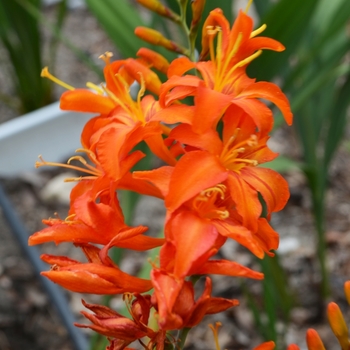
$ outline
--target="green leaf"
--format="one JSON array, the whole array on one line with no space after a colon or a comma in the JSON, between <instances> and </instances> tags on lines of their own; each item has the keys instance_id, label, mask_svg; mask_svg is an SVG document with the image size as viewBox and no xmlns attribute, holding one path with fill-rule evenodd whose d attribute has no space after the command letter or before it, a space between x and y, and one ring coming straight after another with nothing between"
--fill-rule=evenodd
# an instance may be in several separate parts
<instances>
[{"instance_id":1,"label":"green leaf","mask_svg":"<svg viewBox=\"0 0 350 350\"><path fill-rule=\"evenodd\" d=\"M346 123L346 113L350 104L350 74L348 74L344 83L337 93L335 100L333 101L333 105L329 113L329 118L330 122L328 130L328 136L326 140L324 155L324 167L327 168L332 158L334 153L343 137L345 129Z\"/></svg>"},{"instance_id":2,"label":"green leaf","mask_svg":"<svg viewBox=\"0 0 350 350\"><path fill-rule=\"evenodd\" d=\"M292 170L301 169L301 165L297 162L287 157L283 156L278 156L277 158L272 161L259 165L262 167L269 168L276 171L280 173L284 173Z\"/></svg>"},{"instance_id":3,"label":"green leaf","mask_svg":"<svg viewBox=\"0 0 350 350\"><path fill-rule=\"evenodd\" d=\"M269 12L261 19L260 23L268 25L263 34L264 36L271 37L279 41L286 46L286 50L282 53L270 52L265 51L260 57L249 65L248 70L248 75L254 77L260 80L270 80L277 75L283 73L289 69L288 61L295 51L304 36L306 31L309 26L309 21L319 0L292 0L281 0L273 6Z\"/></svg>"},{"instance_id":4,"label":"green leaf","mask_svg":"<svg viewBox=\"0 0 350 350\"><path fill-rule=\"evenodd\" d=\"M22 5L21 1L14 0L12 1L0 1L0 38L8 52L13 69L13 77L16 87L16 93L19 97L22 105L19 113L24 113L36 109L45 105L52 101L51 91L48 82L44 80L39 76L42 68L41 47L41 40L38 23L26 10ZM39 10L40 0L28 0L27 3L31 6Z\"/></svg>"},{"instance_id":5,"label":"green leaf","mask_svg":"<svg viewBox=\"0 0 350 350\"><path fill-rule=\"evenodd\" d=\"M131 5L129 1L121 0L116 1L114 0L86 0L90 10L97 18L104 29L116 46L123 57L134 57L139 48L147 45L140 39L134 35L134 29L138 26L142 26L146 25L139 15L139 13L135 7Z\"/></svg>"}]
</instances>

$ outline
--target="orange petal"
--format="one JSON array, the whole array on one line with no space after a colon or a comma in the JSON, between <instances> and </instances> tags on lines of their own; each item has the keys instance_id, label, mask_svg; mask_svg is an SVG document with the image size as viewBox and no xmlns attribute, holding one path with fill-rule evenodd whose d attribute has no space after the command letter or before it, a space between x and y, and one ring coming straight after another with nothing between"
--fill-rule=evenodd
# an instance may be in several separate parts
<instances>
[{"instance_id":1,"label":"orange petal","mask_svg":"<svg viewBox=\"0 0 350 350\"><path fill-rule=\"evenodd\" d=\"M160 121L166 124L171 124L182 123L191 124L193 120L194 116L194 108L193 106L181 105L171 105L159 111L152 116L152 121Z\"/></svg>"},{"instance_id":2,"label":"orange petal","mask_svg":"<svg viewBox=\"0 0 350 350\"><path fill-rule=\"evenodd\" d=\"M173 308L174 306L182 286L184 282L183 280L177 280L171 276L157 269L153 269L151 272L151 277L154 289L154 294L156 299L158 303L158 312L159 318L158 323L161 328L165 330L169 329L170 330L177 329L182 326L183 323L181 317L173 313Z\"/></svg>"},{"instance_id":3,"label":"orange petal","mask_svg":"<svg viewBox=\"0 0 350 350\"><path fill-rule=\"evenodd\" d=\"M259 258L262 259L264 256L264 251L259 241L256 240L252 232L246 228L235 223L221 220L215 220L214 223L220 234L224 236L232 239L236 241L248 249Z\"/></svg>"},{"instance_id":4,"label":"orange petal","mask_svg":"<svg viewBox=\"0 0 350 350\"><path fill-rule=\"evenodd\" d=\"M30 246L44 243L52 241L56 244L59 244L63 242L84 243L89 243L103 244L107 243L105 238L97 235L95 231L83 224L68 224L63 222L47 228L37 232L30 236L28 242Z\"/></svg>"},{"instance_id":5,"label":"orange petal","mask_svg":"<svg viewBox=\"0 0 350 350\"><path fill-rule=\"evenodd\" d=\"M133 172L133 177L136 179L144 180L149 182L156 186L161 192L164 198L167 194L168 194L170 178L174 169L174 167L166 166L164 166L157 169L152 170L148 171L137 171Z\"/></svg>"},{"instance_id":6,"label":"orange petal","mask_svg":"<svg viewBox=\"0 0 350 350\"><path fill-rule=\"evenodd\" d=\"M246 167L241 170L241 175L247 183L261 194L267 206L268 212L275 212L283 209L289 198L289 190L287 181L279 174L271 169L259 167Z\"/></svg>"},{"instance_id":7,"label":"orange petal","mask_svg":"<svg viewBox=\"0 0 350 350\"><path fill-rule=\"evenodd\" d=\"M60 99L60 107L62 110L66 110L83 112L100 113L98 114L108 115L116 106L114 102L110 98L106 96L100 95L85 89L76 89L72 91L67 91L63 93Z\"/></svg>"},{"instance_id":8,"label":"orange petal","mask_svg":"<svg viewBox=\"0 0 350 350\"><path fill-rule=\"evenodd\" d=\"M289 102L287 98L278 86L272 83L266 82L259 82L252 84L243 90L238 96L240 98L246 97L247 98L261 98L266 99L274 103L281 111L288 125L292 125L293 115L291 111Z\"/></svg>"},{"instance_id":9,"label":"orange petal","mask_svg":"<svg viewBox=\"0 0 350 350\"><path fill-rule=\"evenodd\" d=\"M235 277L244 277L248 278L259 279L259 280L265 278L263 273L252 270L233 261L225 260L209 260L199 267L193 274L212 274L225 275Z\"/></svg>"},{"instance_id":10,"label":"orange petal","mask_svg":"<svg viewBox=\"0 0 350 350\"><path fill-rule=\"evenodd\" d=\"M207 219L203 219L189 211L181 212L168 222L165 231L167 237L167 229L171 231L172 235L170 239L176 248L176 253L174 257L175 262L174 269L174 275L180 278L184 278L190 270L197 270L207 259L207 252L213 248L219 233L214 226L209 223Z\"/></svg>"},{"instance_id":11,"label":"orange petal","mask_svg":"<svg viewBox=\"0 0 350 350\"><path fill-rule=\"evenodd\" d=\"M195 116L192 124L195 132L200 133L204 132L211 128L216 129L217 124L220 119L227 108L231 104L231 99L230 95L223 94L221 93L205 87L199 86L195 97Z\"/></svg>"},{"instance_id":12,"label":"orange petal","mask_svg":"<svg viewBox=\"0 0 350 350\"><path fill-rule=\"evenodd\" d=\"M135 277L127 274L115 267L111 267L92 263L72 265L59 268L60 269L43 272L41 274L47 277L54 282L59 284L63 287L74 292L98 294L112 294L130 292L142 293L151 289L152 285L151 281Z\"/></svg>"},{"instance_id":13,"label":"orange petal","mask_svg":"<svg viewBox=\"0 0 350 350\"><path fill-rule=\"evenodd\" d=\"M145 141L152 152L153 154L157 156L166 163L170 165L175 165L177 161L168 148L165 146L163 137L160 134L156 134L145 139Z\"/></svg>"},{"instance_id":14,"label":"orange petal","mask_svg":"<svg viewBox=\"0 0 350 350\"><path fill-rule=\"evenodd\" d=\"M220 163L217 157L208 153L203 151L193 151L186 154L179 160L174 169L170 182L168 195L165 201L165 205L170 212L176 210L179 206L199 193L203 190L216 185L224 181L227 177L227 171Z\"/></svg>"},{"instance_id":15,"label":"orange petal","mask_svg":"<svg viewBox=\"0 0 350 350\"><path fill-rule=\"evenodd\" d=\"M178 141L185 145L190 145L195 147L199 149L208 151L213 154L219 154L222 150L223 146L219 136L217 132L212 129L209 129L204 133L199 134L194 132L190 125L185 124L181 124L174 128L169 135L169 138L173 138Z\"/></svg>"},{"instance_id":16,"label":"orange petal","mask_svg":"<svg viewBox=\"0 0 350 350\"><path fill-rule=\"evenodd\" d=\"M235 203L238 214L242 217L244 226L253 231L256 231L257 227L257 220L260 216L262 211L262 207L258 197L257 191L250 186L241 175L231 171L227 179L227 182L231 197Z\"/></svg>"},{"instance_id":17,"label":"orange petal","mask_svg":"<svg viewBox=\"0 0 350 350\"><path fill-rule=\"evenodd\" d=\"M180 57L173 60L170 65L167 73L168 77L169 78L173 76L181 76L188 71L196 67L195 63L193 62L188 58L184 56L185 57Z\"/></svg>"}]
</instances>

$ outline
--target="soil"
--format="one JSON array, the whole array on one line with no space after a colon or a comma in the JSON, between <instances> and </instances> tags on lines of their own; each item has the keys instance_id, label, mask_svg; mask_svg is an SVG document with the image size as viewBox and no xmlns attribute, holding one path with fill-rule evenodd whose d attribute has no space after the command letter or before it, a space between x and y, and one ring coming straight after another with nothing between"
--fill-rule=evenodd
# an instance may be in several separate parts
<instances>
[{"instance_id":1,"label":"soil","mask_svg":"<svg viewBox=\"0 0 350 350\"><path fill-rule=\"evenodd\" d=\"M282 321L277 322L277 331L285 337L286 343L295 343L305 350L305 329L312 327L319 331L327 349L338 349L337 342L328 325L325 314L327 303L331 300L339 304L349 325L350 317L350 308L344 299L343 285L350 275L350 153L344 142L340 148L330 170L326 206L327 265L330 274L331 296L326 301L320 298L320 274L316 251L317 240L313 222L310 194L305 179L300 171L292 170L284 174L290 185L291 197L285 209L273 216L272 223L281 238L278 258L288 282L282 281L294 301L289 323L286 328ZM0 212L0 350L73 350L73 344L52 303L43 289L33 268L9 228L2 211ZM215 350L213 336L208 327L209 323L222 322L218 337L223 350L250 349L263 341L254 322L252 311L248 304L247 291L258 304L263 304L262 281L245 281L215 276L213 280L213 295L239 299L241 305L223 314L205 318L202 324L189 332L187 350ZM42 219L52 217L55 213L64 218L68 212L67 198L61 201L43 196L42 189L62 172L57 170L39 171L9 179L0 180L29 235L43 228ZM113 47L95 20L85 8L77 8L71 11L64 28L71 40L81 47L97 56ZM87 80L97 82L98 78L79 62L68 49L59 47L57 73L63 80L77 86L83 86ZM151 226L151 234L159 232L165 215L161 201L146 197L139 203L134 223ZM300 161L300 155L292 129L282 128L273 136L272 146L284 154ZM260 265L247 250L230 241L220 253L221 257L232 259L252 268L261 269ZM67 243L57 246L48 244L39 248L42 252L79 258L80 252ZM72 310L80 322L85 323L78 313L84 309L79 299L83 298L89 302L99 302L99 297L66 293ZM129 253L121 266L124 271L137 271L142 264L143 256ZM13 112L1 105L2 121L15 116ZM6 80L6 65L0 63L0 75ZM114 297L111 304L114 308L121 305L120 297ZM282 279L281 275L275 275L275 283ZM49 16L53 8L49 7L45 10ZM199 281L198 286L202 286L204 281ZM57 88L57 98L61 91Z\"/></svg>"}]
</instances>

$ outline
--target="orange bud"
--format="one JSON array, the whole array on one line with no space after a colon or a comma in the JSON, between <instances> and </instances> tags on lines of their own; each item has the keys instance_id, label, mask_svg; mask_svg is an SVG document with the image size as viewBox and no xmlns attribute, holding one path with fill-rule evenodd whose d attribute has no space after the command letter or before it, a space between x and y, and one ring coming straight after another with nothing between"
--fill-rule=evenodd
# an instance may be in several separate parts
<instances>
[{"instance_id":1,"label":"orange bud","mask_svg":"<svg viewBox=\"0 0 350 350\"><path fill-rule=\"evenodd\" d=\"M350 306L350 280L348 281L346 281L344 285L344 290L347 301Z\"/></svg>"},{"instance_id":2,"label":"orange bud","mask_svg":"<svg viewBox=\"0 0 350 350\"><path fill-rule=\"evenodd\" d=\"M316 330L309 328L311 329L308 329L306 334L306 338L308 349L309 350L325 350L323 343Z\"/></svg>"},{"instance_id":3,"label":"orange bud","mask_svg":"<svg viewBox=\"0 0 350 350\"><path fill-rule=\"evenodd\" d=\"M161 87L161 82L157 74L140 62L135 59L130 58L125 61L125 68L129 75L139 82L141 86L144 82L146 89L158 95Z\"/></svg>"},{"instance_id":4,"label":"orange bud","mask_svg":"<svg viewBox=\"0 0 350 350\"><path fill-rule=\"evenodd\" d=\"M252 350L274 350L275 348L275 343L272 341L267 341L269 342L265 342L259 345Z\"/></svg>"},{"instance_id":5,"label":"orange bud","mask_svg":"<svg viewBox=\"0 0 350 350\"><path fill-rule=\"evenodd\" d=\"M341 346L342 350L348 350L349 347L348 330L347 326L343 317L343 315L339 307L336 303L332 302L328 305L327 311L328 319L333 332L337 338Z\"/></svg>"},{"instance_id":6,"label":"orange bud","mask_svg":"<svg viewBox=\"0 0 350 350\"><path fill-rule=\"evenodd\" d=\"M146 48L142 48L137 52L137 56L141 57L143 59L149 64L153 66L154 68L163 73L166 74L169 66L169 62L168 61L165 57L158 53L150 49Z\"/></svg>"},{"instance_id":7,"label":"orange bud","mask_svg":"<svg viewBox=\"0 0 350 350\"><path fill-rule=\"evenodd\" d=\"M192 14L191 31L192 29L192 28L197 26L199 24L204 8L206 0L192 0L191 5L192 10Z\"/></svg>"},{"instance_id":8,"label":"orange bud","mask_svg":"<svg viewBox=\"0 0 350 350\"><path fill-rule=\"evenodd\" d=\"M164 47L169 50L172 51L179 53L184 54L186 50L178 45L172 41L166 38L159 32L153 29L152 29L145 27L137 27L135 30L135 34L140 38L145 41L151 44L160 46Z\"/></svg>"},{"instance_id":9,"label":"orange bud","mask_svg":"<svg viewBox=\"0 0 350 350\"><path fill-rule=\"evenodd\" d=\"M300 350L299 346L298 346L295 344L290 344L287 348L287 350Z\"/></svg>"},{"instance_id":10,"label":"orange bud","mask_svg":"<svg viewBox=\"0 0 350 350\"><path fill-rule=\"evenodd\" d=\"M170 9L169 8L165 6L157 0L137 0L138 3L143 6L156 13L160 15L168 18L175 21L179 20L179 16Z\"/></svg>"}]
</instances>

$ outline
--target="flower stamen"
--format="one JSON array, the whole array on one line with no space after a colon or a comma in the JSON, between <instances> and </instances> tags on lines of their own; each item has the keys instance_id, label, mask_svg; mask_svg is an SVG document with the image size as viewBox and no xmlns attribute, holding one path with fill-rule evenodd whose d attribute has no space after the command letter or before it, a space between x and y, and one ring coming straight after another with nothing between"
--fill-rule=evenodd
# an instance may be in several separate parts
<instances>
[{"instance_id":1,"label":"flower stamen","mask_svg":"<svg viewBox=\"0 0 350 350\"><path fill-rule=\"evenodd\" d=\"M264 24L262 25L258 28L255 30L251 32L250 37L251 38L252 38L258 35L264 31L267 27L267 26L268 25Z\"/></svg>"},{"instance_id":2,"label":"flower stamen","mask_svg":"<svg viewBox=\"0 0 350 350\"><path fill-rule=\"evenodd\" d=\"M86 85L89 88L95 91L100 95L104 95L104 93L103 89L102 89L95 84L91 82L87 82Z\"/></svg>"},{"instance_id":3,"label":"flower stamen","mask_svg":"<svg viewBox=\"0 0 350 350\"><path fill-rule=\"evenodd\" d=\"M215 324L215 328L212 324L209 324L209 328L212 330L215 342L216 350L220 350L220 347L218 337L218 331L219 327L223 324L220 322L216 322Z\"/></svg>"},{"instance_id":4,"label":"flower stamen","mask_svg":"<svg viewBox=\"0 0 350 350\"><path fill-rule=\"evenodd\" d=\"M253 1L254 0L249 0L249 1L244 12L246 14L247 14L251 5Z\"/></svg>"},{"instance_id":5,"label":"flower stamen","mask_svg":"<svg viewBox=\"0 0 350 350\"><path fill-rule=\"evenodd\" d=\"M49 79L55 83L69 90L74 90L76 89L72 86L62 81L54 76L48 71L48 67L47 66L43 68L41 72L41 77L44 77Z\"/></svg>"},{"instance_id":6,"label":"flower stamen","mask_svg":"<svg viewBox=\"0 0 350 350\"><path fill-rule=\"evenodd\" d=\"M101 176L102 172L94 167L86 163L85 159L80 156L76 156L72 157L68 160L67 164L52 162L48 162L43 159L41 155L39 155L39 158L41 162L37 161L35 164L35 167L38 168L42 166L54 166L66 168L86 173L94 176L95 177ZM69 162L74 159L75 159L79 161L84 165L88 168L83 168L78 166L70 165ZM70 179L66 179L67 182L71 181L71 177ZM86 179L86 177L83 178Z\"/></svg>"}]
</instances>

